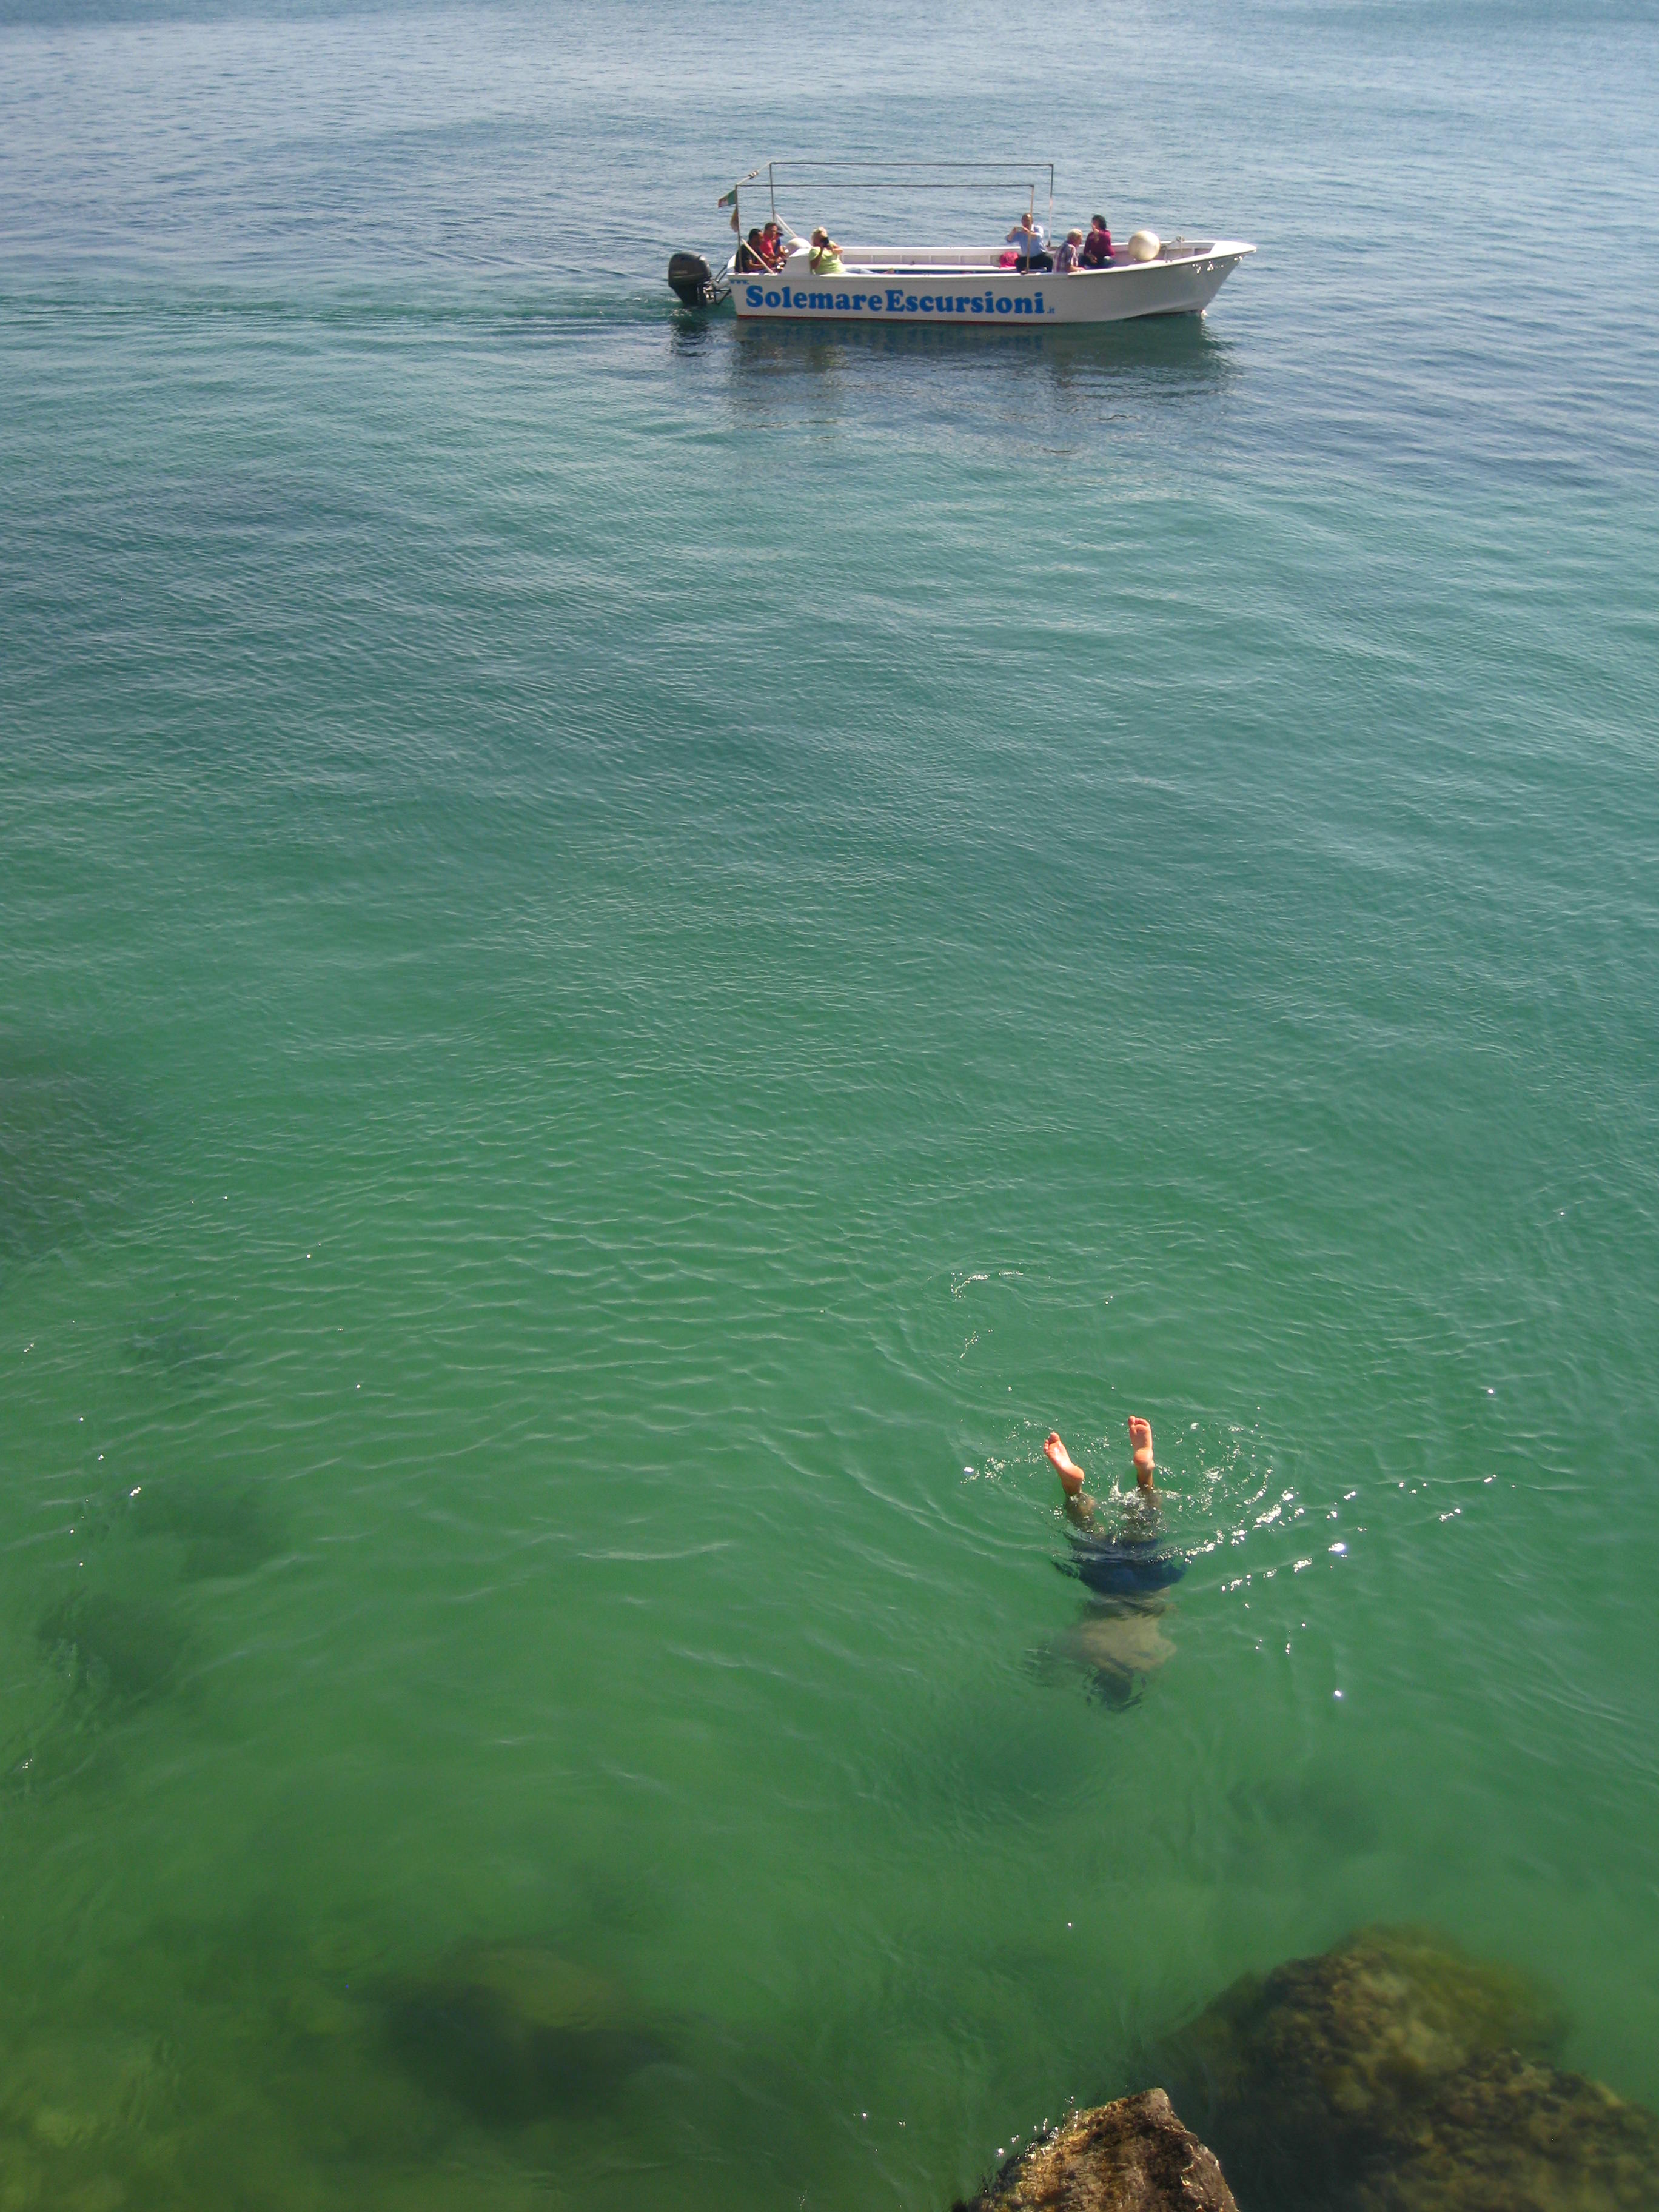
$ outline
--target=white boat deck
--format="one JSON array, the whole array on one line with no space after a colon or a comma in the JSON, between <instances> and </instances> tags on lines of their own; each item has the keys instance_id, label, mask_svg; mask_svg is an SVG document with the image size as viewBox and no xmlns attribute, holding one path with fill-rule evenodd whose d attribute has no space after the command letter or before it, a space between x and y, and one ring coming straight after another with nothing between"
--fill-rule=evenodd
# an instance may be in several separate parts
<instances>
[{"instance_id":1,"label":"white boat deck","mask_svg":"<svg viewBox=\"0 0 1659 2212\"><path fill-rule=\"evenodd\" d=\"M1014 276L1015 265L1003 262L1004 247L911 246L857 245L841 248L842 268L848 276L896 275L909 272L981 274L989 271ZM1216 252L1240 250L1210 240L1194 241L1180 239L1163 242L1154 264L1135 261L1121 250L1115 251L1108 269L1133 269L1204 258ZM806 244L793 245L784 267L774 273L807 282L811 279ZM1104 268L1069 272L1084 276L1108 273Z\"/></svg>"}]
</instances>

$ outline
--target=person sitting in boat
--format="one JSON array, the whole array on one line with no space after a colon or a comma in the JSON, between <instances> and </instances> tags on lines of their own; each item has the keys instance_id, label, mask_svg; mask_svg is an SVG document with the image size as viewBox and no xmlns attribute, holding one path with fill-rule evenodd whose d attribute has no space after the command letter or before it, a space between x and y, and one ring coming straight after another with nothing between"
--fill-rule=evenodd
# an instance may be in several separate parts
<instances>
[{"instance_id":1,"label":"person sitting in boat","mask_svg":"<svg viewBox=\"0 0 1659 2212\"><path fill-rule=\"evenodd\" d=\"M1081 263L1085 268L1102 268L1110 265L1113 250L1110 233L1104 216L1097 214L1092 217L1091 230L1081 248Z\"/></svg>"},{"instance_id":2,"label":"person sitting in boat","mask_svg":"<svg viewBox=\"0 0 1659 2212\"><path fill-rule=\"evenodd\" d=\"M757 226L750 228L744 241L739 246L736 258L736 267L738 273L753 273L765 270L769 265L766 258L763 233Z\"/></svg>"},{"instance_id":3,"label":"person sitting in boat","mask_svg":"<svg viewBox=\"0 0 1659 2212\"><path fill-rule=\"evenodd\" d=\"M1054 257L1054 267L1057 273L1072 273L1080 266L1083 232L1074 228L1067 234L1066 240L1058 249Z\"/></svg>"},{"instance_id":4,"label":"person sitting in boat","mask_svg":"<svg viewBox=\"0 0 1659 2212\"><path fill-rule=\"evenodd\" d=\"M763 251L768 268L773 270L781 270L787 258L787 249L783 240L779 223L775 218L767 223L763 232Z\"/></svg>"},{"instance_id":5,"label":"person sitting in boat","mask_svg":"<svg viewBox=\"0 0 1659 2212\"><path fill-rule=\"evenodd\" d=\"M1033 271L1051 271L1054 266L1052 256L1046 250L1043 229L1028 211L1019 217L1015 227L1007 234L1006 243L1015 248L1016 266L1020 274Z\"/></svg>"},{"instance_id":6,"label":"person sitting in boat","mask_svg":"<svg viewBox=\"0 0 1659 2212\"><path fill-rule=\"evenodd\" d=\"M845 274L839 246L832 240L825 228L821 226L811 231L808 259L810 273L816 276L830 276Z\"/></svg>"}]
</instances>

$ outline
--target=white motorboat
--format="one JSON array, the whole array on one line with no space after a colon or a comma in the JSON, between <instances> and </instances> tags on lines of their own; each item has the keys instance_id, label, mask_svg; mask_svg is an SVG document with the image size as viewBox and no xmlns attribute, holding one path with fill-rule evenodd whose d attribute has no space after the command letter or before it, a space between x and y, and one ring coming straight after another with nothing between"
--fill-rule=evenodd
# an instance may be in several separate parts
<instances>
[{"instance_id":1,"label":"white motorboat","mask_svg":"<svg viewBox=\"0 0 1659 2212\"><path fill-rule=\"evenodd\" d=\"M711 307L730 297L740 320L851 321L1028 329L1202 313L1231 271L1256 248L1246 240L1165 238L1139 229L1101 266L1060 272L1036 263L1022 268L1007 245L841 245L830 270L779 210L778 200L810 189L818 199L945 191L1008 204L1012 186L1035 222L1041 182L1047 179L1049 247L1053 245L1054 167L1043 163L1011 175L1009 165L890 163L874 172L855 163L773 161L751 172L720 199L742 240L746 194L751 221L762 207L778 228L783 252L776 264L757 268L741 245L717 275L702 256L680 252L671 259L668 281L686 306Z\"/></svg>"}]
</instances>

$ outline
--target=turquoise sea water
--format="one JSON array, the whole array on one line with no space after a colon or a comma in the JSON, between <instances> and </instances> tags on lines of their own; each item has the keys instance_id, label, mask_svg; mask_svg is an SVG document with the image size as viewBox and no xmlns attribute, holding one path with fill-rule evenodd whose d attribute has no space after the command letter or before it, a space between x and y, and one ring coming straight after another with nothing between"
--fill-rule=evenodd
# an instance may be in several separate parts
<instances>
[{"instance_id":1,"label":"turquoise sea water","mask_svg":"<svg viewBox=\"0 0 1659 2212\"><path fill-rule=\"evenodd\" d=\"M1659 65L1651 7L1293 4L1052 10L1029 42L992 9L852 9L824 26L753 8L41 8L0 16L0 2179L15 2205L939 2207L1045 2115L1139 2081L1144 2049L1230 1980L1382 1917L1425 1921L1539 1975L1570 2017L1570 2062L1659 2102L1653 1593L1659 1570L1659 829L1653 701L1659 573ZM1066 215L1256 239L1208 319L1073 338L737 328L681 315L660 280L668 249L721 241L714 197L755 159L784 153L1053 155ZM465 1942L542 1946L603 1983L641 2040L618 2077L524 2127L491 2124L407 2063L386 1997ZM1041 1438L1057 1425L1103 1492L1127 1482L1127 1413L1153 1418L1174 1528L1197 1553L1139 1703L1106 1709L1050 1650L1081 1617Z\"/></svg>"}]
</instances>

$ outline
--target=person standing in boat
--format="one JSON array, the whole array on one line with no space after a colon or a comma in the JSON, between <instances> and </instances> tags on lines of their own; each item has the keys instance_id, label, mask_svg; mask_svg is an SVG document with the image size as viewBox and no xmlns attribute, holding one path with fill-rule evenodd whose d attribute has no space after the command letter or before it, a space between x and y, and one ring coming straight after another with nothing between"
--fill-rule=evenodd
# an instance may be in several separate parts
<instances>
[{"instance_id":1,"label":"person standing in boat","mask_svg":"<svg viewBox=\"0 0 1659 2212\"><path fill-rule=\"evenodd\" d=\"M1091 230L1081 248L1081 263L1085 268L1100 268L1110 266L1113 249L1110 233L1104 216L1097 214L1092 217Z\"/></svg>"},{"instance_id":2,"label":"person standing in boat","mask_svg":"<svg viewBox=\"0 0 1659 2212\"><path fill-rule=\"evenodd\" d=\"M1033 271L1052 271L1054 265L1053 257L1046 251L1044 232L1031 213L1022 213L1013 228L1007 234L1006 243L1014 248L1017 258L1016 266L1020 274Z\"/></svg>"}]
</instances>

